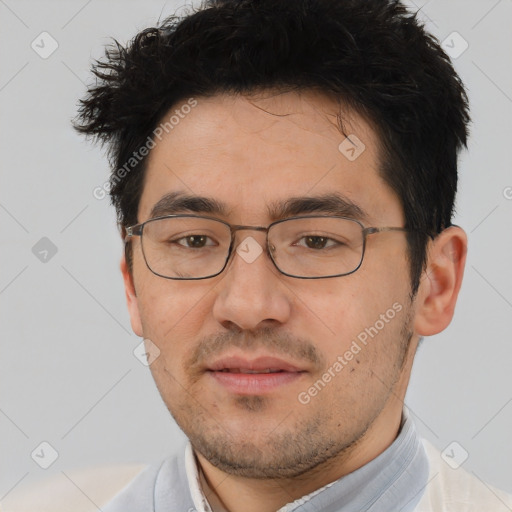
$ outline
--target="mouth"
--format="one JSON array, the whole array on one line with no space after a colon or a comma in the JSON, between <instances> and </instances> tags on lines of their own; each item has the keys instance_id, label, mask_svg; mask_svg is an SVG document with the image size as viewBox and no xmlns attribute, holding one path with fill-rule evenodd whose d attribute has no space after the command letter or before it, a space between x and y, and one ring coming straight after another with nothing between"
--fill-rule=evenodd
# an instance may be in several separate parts
<instances>
[{"instance_id":1,"label":"mouth","mask_svg":"<svg viewBox=\"0 0 512 512\"><path fill-rule=\"evenodd\" d=\"M206 371L215 382L231 393L250 395L268 393L298 380L308 371L305 369L278 358L272 357L260 357L253 359L233 356L221 358L207 366Z\"/></svg>"},{"instance_id":2,"label":"mouth","mask_svg":"<svg viewBox=\"0 0 512 512\"><path fill-rule=\"evenodd\" d=\"M232 373L255 374L274 373L284 372L283 371L285 370L277 369L271 369L271 368L259 370L253 370L245 368L226 368L219 371L223 372Z\"/></svg>"}]
</instances>

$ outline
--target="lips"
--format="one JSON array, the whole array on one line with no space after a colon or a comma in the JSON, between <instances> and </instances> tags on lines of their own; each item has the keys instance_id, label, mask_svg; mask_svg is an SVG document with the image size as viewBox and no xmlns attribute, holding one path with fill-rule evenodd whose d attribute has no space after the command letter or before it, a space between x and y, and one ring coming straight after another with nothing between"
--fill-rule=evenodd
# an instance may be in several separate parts
<instances>
[{"instance_id":1,"label":"lips","mask_svg":"<svg viewBox=\"0 0 512 512\"><path fill-rule=\"evenodd\" d=\"M250 359L234 356L220 358L207 366L206 371L216 382L232 393L248 395L266 393L297 380L304 374L306 370L276 357L267 356Z\"/></svg>"},{"instance_id":2,"label":"lips","mask_svg":"<svg viewBox=\"0 0 512 512\"><path fill-rule=\"evenodd\" d=\"M285 370L278 369L274 369L270 368L262 370L257 370L245 368L226 368L219 371L222 371L220 372L236 373L253 374L257 374L276 373L284 371Z\"/></svg>"},{"instance_id":3,"label":"lips","mask_svg":"<svg viewBox=\"0 0 512 512\"><path fill-rule=\"evenodd\" d=\"M304 371L301 368L276 357L268 356L259 357L254 359L249 359L236 356L231 356L227 357L224 357L208 365L208 371L225 371L232 372L239 369L239 373L275 373L280 371L287 372L299 372Z\"/></svg>"}]
</instances>

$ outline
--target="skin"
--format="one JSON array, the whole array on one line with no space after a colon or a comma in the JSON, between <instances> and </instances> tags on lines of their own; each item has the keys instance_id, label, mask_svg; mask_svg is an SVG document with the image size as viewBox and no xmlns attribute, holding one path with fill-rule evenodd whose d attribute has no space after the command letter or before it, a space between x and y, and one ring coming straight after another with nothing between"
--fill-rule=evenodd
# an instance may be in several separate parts
<instances>
[{"instance_id":1,"label":"skin","mask_svg":"<svg viewBox=\"0 0 512 512\"><path fill-rule=\"evenodd\" d=\"M344 277L314 280L296 279L280 274L265 253L249 264L235 252L224 272L215 278L196 281L176 281L160 278L149 271L142 257L139 237L133 238L133 273L123 259L121 265L133 331L158 346L161 352L150 368L165 404L192 443L198 461L211 488L229 512L270 512L359 468L384 451L397 437L406 390L419 338L442 331L451 321L465 266L466 238L461 228L450 227L428 245L428 265L412 302L405 233L391 232L369 235L364 261L359 271ZM343 110L345 133L357 135L367 149L352 163L337 148L345 138L336 125L337 103L312 92L243 96L218 95L211 98L197 98L198 104L150 153L138 215L139 223L148 219L155 203L166 193L177 191L212 197L229 205L228 215L218 217L232 224L268 226L267 204L297 196L312 196L338 191L369 213L365 226L404 226L404 215L398 198L379 176L379 139L369 123L353 112ZM202 365L218 357L234 353L248 356L275 355L303 369L299 378L268 393L250 396L233 393L211 378ZM403 309L306 405L297 400L300 393L308 390L350 347L357 335L376 322L395 302ZM255 231L238 232L237 244L250 235L265 249L265 233Z\"/></svg>"}]
</instances>

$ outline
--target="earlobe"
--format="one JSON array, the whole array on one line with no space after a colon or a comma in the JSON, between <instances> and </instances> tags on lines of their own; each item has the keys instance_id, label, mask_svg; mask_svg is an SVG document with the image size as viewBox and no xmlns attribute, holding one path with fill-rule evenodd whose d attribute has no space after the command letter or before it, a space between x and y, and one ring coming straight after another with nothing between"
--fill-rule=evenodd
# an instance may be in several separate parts
<instances>
[{"instance_id":1,"label":"earlobe","mask_svg":"<svg viewBox=\"0 0 512 512\"><path fill-rule=\"evenodd\" d=\"M466 258L467 246L467 237L464 231L458 226L451 226L440 233L429 245L427 255L427 267L422 277L417 296L417 306L415 320L415 330L421 336L428 336L436 334L442 331L448 326L452 319L458 295L462 282Z\"/></svg>"},{"instance_id":2,"label":"earlobe","mask_svg":"<svg viewBox=\"0 0 512 512\"><path fill-rule=\"evenodd\" d=\"M124 282L126 300L131 322L132 329L137 336L143 337L143 333L138 302L133 279L133 275L129 268L124 255L123 256L120 263L120 267Z\"/></svg>"}]
</instances>

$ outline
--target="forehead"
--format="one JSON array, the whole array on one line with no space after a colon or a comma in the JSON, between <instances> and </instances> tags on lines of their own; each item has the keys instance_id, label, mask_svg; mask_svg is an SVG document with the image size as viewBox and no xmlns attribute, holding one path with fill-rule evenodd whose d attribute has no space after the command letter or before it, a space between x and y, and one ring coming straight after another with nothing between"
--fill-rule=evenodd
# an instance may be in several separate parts
<instances>
[{"instance_id":1,"label":"forehead","mask_svg":"<svg viewBox=\"0 0 512 512\"><path fill-rule=\"evenodd\" d=\"M139 206L139 221L149 218L156 204L166 195L178 192L190 196L212 198L224 206L223 216L236 216L236 222L245 223L271 221L272 212L280 211L279 206L292 198L316 197L336 194L353 203L368 214L368 220L375 220L398 207L398 198L379 176L379 147L377 135L363 118L323 96L310 92L277 94L268 93L249 96L222 95L206 98L200 97L175 105L163 118L160 126L168 128L152 150L148 158L143 192ZM341 112L344 134L340 130L337 115ZM184 108L185 103L194 107Z\"/></svg>"}]
</instances>

